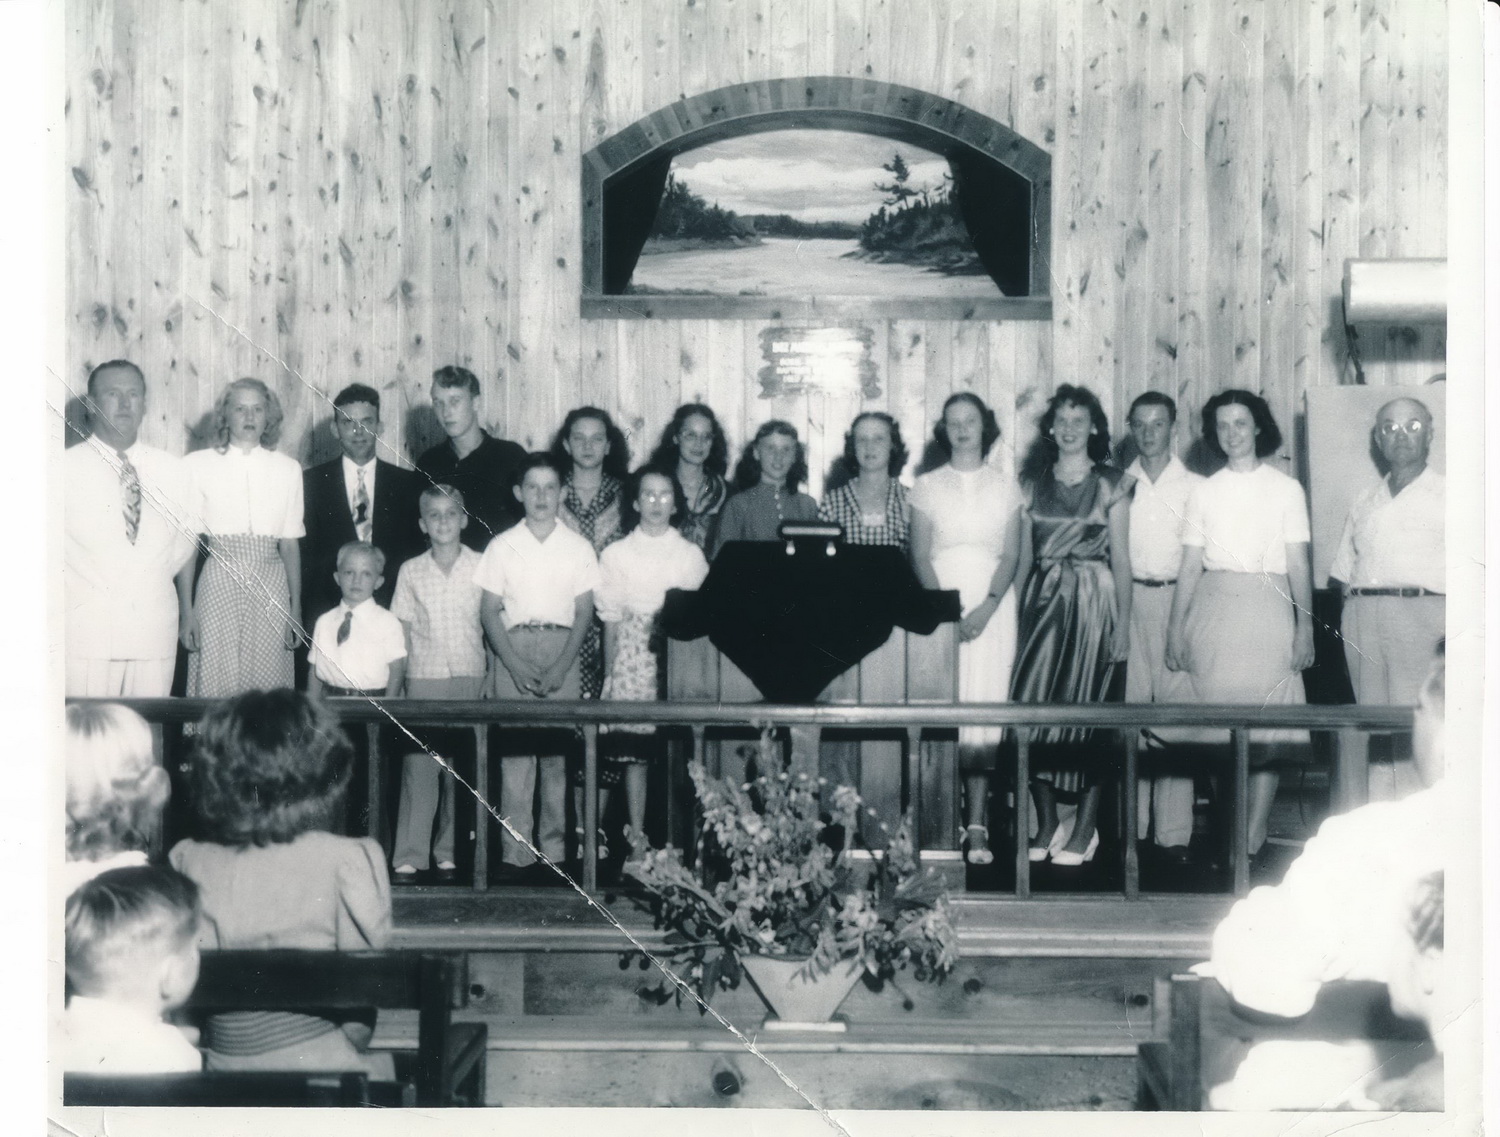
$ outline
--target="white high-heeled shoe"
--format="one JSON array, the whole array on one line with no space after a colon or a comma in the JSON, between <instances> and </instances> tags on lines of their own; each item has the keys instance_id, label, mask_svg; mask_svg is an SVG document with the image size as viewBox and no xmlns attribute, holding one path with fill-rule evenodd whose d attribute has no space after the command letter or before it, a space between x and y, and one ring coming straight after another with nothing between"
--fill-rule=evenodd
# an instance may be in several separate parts
<instances>
[{"instance_id":1,"label":"white high-heeled shoe","mask_svg":"<svg viewBox=\"0 0 1500 1137\"><path fill-rule=\"evenodd\" d=\"M993 863L994 857L993 853L988 847L988 827L976 824L966 825L961 834L961 838L967 846L965 852L965 859L968 864L979 866L985 866ZM985 841L985 847L975 847L970 837L971 832L975 832Z\"/></svg>"},{"instance_id":2,"label":"white high-heeled shoe","mask_svg":"<svg viewBox=\"0 0 1500 1137\"><path fill-rule=\"evenodd\" d=\"M1060 848L1052 853L1051 860L1054 865L1069 867L1079 866L1091 860L1096 852L1099 842L1098 831L1096 827L1083 854Z\"/></svg>"}]
</instances>

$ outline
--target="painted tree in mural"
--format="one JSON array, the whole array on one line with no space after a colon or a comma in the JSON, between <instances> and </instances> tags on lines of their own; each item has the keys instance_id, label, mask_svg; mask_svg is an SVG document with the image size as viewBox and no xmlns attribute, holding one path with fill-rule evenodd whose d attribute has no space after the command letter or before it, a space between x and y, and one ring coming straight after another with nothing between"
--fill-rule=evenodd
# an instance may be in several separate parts
<instances>
[{"instance_id":1,"label":"painted tree in mural","mask_svg":"<svg viewBox=\"0 0 1500 1137\"><path fill-rule=\"evenodd\" d=\"M921 264L947 274L984 272L958 209L951 175L946 173L937 187L912 186L910 166L897 151L881 168L892 176L889 182L876 181L874 188L886 196L880 208L866 219L859 233L860 256L874 261Z\"/></svg>"}]
</instances>

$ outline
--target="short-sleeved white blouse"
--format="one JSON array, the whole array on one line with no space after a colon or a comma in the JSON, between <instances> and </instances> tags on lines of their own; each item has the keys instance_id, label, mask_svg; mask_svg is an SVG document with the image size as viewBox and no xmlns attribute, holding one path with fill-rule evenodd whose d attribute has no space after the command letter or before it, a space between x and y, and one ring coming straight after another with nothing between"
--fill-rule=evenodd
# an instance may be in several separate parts
<instances>
[{"instance_id":1,"label":"short-sleeved white blouse","mask_svg":"<svg viewBox=\"0 0 1500 1137\"><path fill-rule=\"evenodd\" d=\"M639 527L625 537L605 548L600 558L601 584L596 597L600 618L607 622L618 622L628 615L648 615L662 609L666 591L673 588L696 590L708 574L707 562L698 546L673 528L653 537Z\"/></svg>"},{"instance_id":2,"label":"short-sleeved white blouse","mask_svg":"<svg viewBox=\"0 0 1500 1137\"><path fill-rule=\"evenodd\" d=\"M190 476L202 532L211 535L257 535L286 540L304 537L302 468L294 458L262 447L247 451L231 445L224 453L211 448L190 453L183 459Z\"/></svg>"},{"instance_id":3,"label":"short-sleeved white blouse","mask_svg":"<svg viewBox=\"0 0 1500 1137\"><path fill-rule=\"evenodd\" d=\"M1206 570L1251 573L1285 574L1287 570L1286 545L1310 542L1310 527L1305 494L1298 481L1263 462L1250 472L1237 472L1226 467L1195 486L1188 499L1186 523L1182 535L1183 546L1203 548L1203 566Z\"/></svg>"}]
</instances>

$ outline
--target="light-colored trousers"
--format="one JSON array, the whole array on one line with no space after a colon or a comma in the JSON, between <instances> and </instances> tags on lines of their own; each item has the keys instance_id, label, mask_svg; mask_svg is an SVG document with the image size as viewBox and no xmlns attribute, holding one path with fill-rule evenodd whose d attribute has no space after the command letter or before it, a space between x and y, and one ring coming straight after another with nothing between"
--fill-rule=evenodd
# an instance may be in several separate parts
<instances>
[{"instance_id":1,"label":"light-colored trousers","mask_svg":"<svg viewBox=\"0 0 1500 1137\"><path fill-rule=\"evenodd\" d=\"M1414 705L1434 659L1437 644L1445 634L1446 603L1443 596L1410 597L1350 596L1344 600L1341 630L1347 664L1356 701L1363 705ZM1370 763L1369 796L1372 801L1397 800L1423 787L1411 757L1398 757L1388 761L1377 760Z\"/></svg>"},{"instance_id":2,"label":"light-colored trousers","mask_svg":"<svg viewBox=\"0 0 1500 1137\"><path fill-rule=\"evenodd\" d=\"M393 866L409 865L418 869L429 868L429 849L433 863L453 862L455 847L454 812L455 779L431 753L417 751L404 755L400 795L392 861ZM463 676L440 679L407 678L407 696L417 699L472 700L482 698L484 676ZM453 754L440 754L441 758L451 765Z\"/></svg>"},{"instance_id":3,"label":"light-colored trousers","mask_svg":"<svg viewBox=\"0 0 1500 1137\"><path fill-rule=\"evenodd\" d=\"M561 862L566 854L566 760L562 754L508 757L501 758L501 802L508 821L522 838L531 840L550 861ZM527 662L546 667L557 660L569 636L568 630L519 626L507 631L512 648ZM493 692L496 699L532 701L537 697L519 689L502 662L493 660ZM531 850L502 828L501 839L502 860L507 864L524 868L537 860ZM576 658L559 690L549 697L571 701L580 697L579 671ZM533 797L539 793L537 825L533 828L532 813Z\"/></svg>"},{"instance_id":4,"label":"light-colored trousers","mask_svg":"<svg viewBox=\"0 0 1500 1137\"><path fill-rule=\"evenodd\" d=\"M1168 623L1175 589L1171 586L1154 588L1137 584L1133 586L1130 650L1127 667L1125 702L1130 703L1176 703L1193 701L1188 674L1167 670L1165 662ZM1188 776L1165 774L1138 779L1138 833L1144 836L1154 821L1156 844L1161 847L1188 846L1193 830L1194 780Z\"/></svg>"},{"instance_id":5,"label":"light-colored trousers","mask_svg":"<svg viewBox=\"0 0 1500 1137\"><path fill-rule=\"evenodd\" d=\"M117 660L68 657L65 667L66 694L70 697L126 698L131 697L169 697L175 666L175 658Z\"/></svg>"}]
</instances>

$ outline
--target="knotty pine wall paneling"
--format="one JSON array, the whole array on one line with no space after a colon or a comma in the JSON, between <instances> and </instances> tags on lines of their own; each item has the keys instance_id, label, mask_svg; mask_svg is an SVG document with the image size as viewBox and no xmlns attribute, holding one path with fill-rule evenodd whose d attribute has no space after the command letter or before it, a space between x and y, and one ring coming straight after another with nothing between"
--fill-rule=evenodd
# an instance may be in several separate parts
<instances>
[{"instance_id":1,"label":"knotty pine wall paneling","mask_svg":"<svg viewBox=\"0 0 1500 1137\"><path fill-rule=\"evenodd\" d=\"M288 412L282 449L307 461L331 455L328 399L346 382L366 381L384 393L387 455L405 461L438 436L426 403L431 370L460 361L483 378L486 424L530 446L545 446L568 407L592 401L616 413L637 457L644 457L679 401L702 398L719 410L736 451L765 418L789 417L811 444L814 490L860 406L890 409L917 451L946 395L970 387L994 404L1007 437L996 460L1015 461L1051 388L1063 381L1092 385L1120 427L1129 400L1149 387L1177 395L1188 437L1203 399L1232 382L1263 391L1289 429L1309 387L1353 381L1337 305L1345 258L1446 254L1446 0L1004 0L896 5L890 0L395 0L375 6L284 0L227 5L190 0L78 0L70 5L67 38L67 383L79 391L91 365L122 354L140 362L151 384L147 439L186 450L225 382L250 374L275 386ZM615 132L685 96L730 83L815 74L909 85L961 102L1018 130L1053 155L1051 322L870 321L878 395L761 395L765 320L607 321L580 318L580 154ZM1420 383L1444 367L1441 327L1359 327L1357 345L1368 383Z\"/></svg>"}]
</instances>

